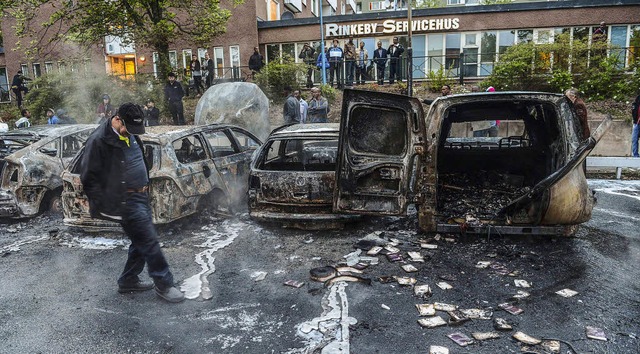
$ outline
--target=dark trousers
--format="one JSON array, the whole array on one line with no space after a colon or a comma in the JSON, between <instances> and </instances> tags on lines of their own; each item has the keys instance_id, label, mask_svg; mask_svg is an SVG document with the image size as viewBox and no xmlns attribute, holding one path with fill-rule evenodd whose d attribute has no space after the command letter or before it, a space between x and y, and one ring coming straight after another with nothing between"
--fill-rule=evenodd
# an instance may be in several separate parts
<instances>
[{"instance_id":1,"label":"dark trousers","mask_svg":"<svg viewBox=\"0 0 640 354\"><path fill-rule=\"evenodd\" d=\"M384 83L384 78L385 66L377 66L377 81L378 85L383 85Z\"/></svg>"},{"instance_id":2,"label":"dark trousers","mask_svg":"<svg viewBox=\"0 0 640 354\"><path fill-rule=\"evenodd\" d=\"M199 94L205 90L202 83L202 76L193 76L194 80L194 85L197 93Z\"/></svg>"},{"instance_id":3,"label":"dark trousers","mask_svg":"<svg viewBox=\"0 0 640 354\"><path fill-rule=\"evenodd\" d=\"M214 76L213 72L208 72L208 75L206 77L206 88L208 88L212 86L212 84Z\"/></svg>"},{"instance_id":4,"label":"dark trousers","mask_svg":"<svg viewBox=\"0 0 640 354\"><path fill-rule=\"evenodd\" d=\"M400 69L400 61L398 60L394 60L392 59L390 63L389 78L389 84L393 84L396 77L399 82L401 82L402 81Z\"/></svg>"},{"instance_id":5,"label":"dark trousers","mask_svg":"<svg viewBox=\"0 0 640 354\"><path fill-rule=\"evenodd\" d=\"M355 79L357 84L364 84L366 79L367 79L367 71L366 66L357 66L356 69Z\"/></svg>"},{"instance_id":6,"label":"dark trousers","mask_svg":"<svg viewBox=\"0 0 640 354\"><path fill-rule=\"evenodd\" d=\"M306 64L308 65L306 79L306 88L311 88L313 87L313 83L312 76L314 70L312 64Z\"/></svg>"},{"instance_id":7,"label":"dark trousers","mask_svg":"<svg viewBox=\"0 0 640 354\"><path fill-rule=\"evenodd\" d=\"M151 210L149 204L148 195L145 191L144 193L128 193L127 196L125 212L123 215L123 220L121 224L126 234L131 241L128 253L128 258L123 271L118 280L118 284L123 285L137 282L139 280L138 276L143 270L146 263L149 275L160 290L164 290L170 287L174 286L174 281L167 262L160 247L156 230L152 222Z\"/></svg>"},{"instance_id":8,"label":"dark trousers","mask_svg":"<svg viewBox=\"0 0 640 354\"><path fill-rule=\"evenodd\" d=\"M346 84L347 86L351 86L353 85L354 75L354 71L356 62L353 60L348 60L345 62L346 70Z\"/></svg>"},{"instance_id":9,"label":"dark trousers","mask_svg":"<svg viewBox=\"0 0 640 354\"><path fill-rule=\"evenodd\" d=\"M23 107L22 106L23 98L23 91L25 95L29 91L25 88L21 88L23 89L12 89L16 97L16 101L19 108Z\"/></svg>"},{"instance_id":10,"label":"dark trousers","mask_svg":"<svg viewBox=\"0 0 640 354\"><path fill-rule=\"evenodd\" d=\"M331 62L329 70L330 72L329 83L332 87L333 86L334 74L336 78L336 83L338 88L341 88L343 84L342 81L342 65L339 63L332 63Z\"/></svg>"},{"instance_id":11,"label":"dark trousers","mask_svg":"<svg viewBox=\"0 0 640 354\"><path fill-rule=\"evenodd\" d=\"M184 125L186 124L184 116L184 112L182 101L170 101L169 104L169 109L172 116L174 125Z\"/></svg>"}]
</instances>

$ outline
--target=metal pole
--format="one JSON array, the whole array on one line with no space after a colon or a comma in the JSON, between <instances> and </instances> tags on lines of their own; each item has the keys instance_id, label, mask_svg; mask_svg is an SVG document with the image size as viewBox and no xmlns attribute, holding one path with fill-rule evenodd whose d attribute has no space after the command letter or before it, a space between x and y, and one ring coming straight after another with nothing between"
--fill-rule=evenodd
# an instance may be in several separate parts
<instances>
[{"instance_id":1,"label":"metal pole","mask_svg":"<svg viewBox=\"0 0 640 354\"><path fill-rule=\"evenodd\" d=\"M321 40L320 49L320 53L322 60L321 66L322 80L322 84L326 86L326 68L325 70L326 62L325 43L324 32L323 17L322 4L323 0L320 0L319 5L320 20Z\"/></svg>"},{"instance_id":2,"label":"metal pole","mask_svg":"<svg viewBox=\"0 0 640 354\"><path fill-rule=\"evenodd\" d=\"M407 59L408 63L407 64L408 68L407 73L407 95L411 98L413 94L413 74L412 70L413 66L412 40L412 0L407 0L408 8L408 27L409 25L408 32L408 38Z\"/></svg>"}]
</instances>

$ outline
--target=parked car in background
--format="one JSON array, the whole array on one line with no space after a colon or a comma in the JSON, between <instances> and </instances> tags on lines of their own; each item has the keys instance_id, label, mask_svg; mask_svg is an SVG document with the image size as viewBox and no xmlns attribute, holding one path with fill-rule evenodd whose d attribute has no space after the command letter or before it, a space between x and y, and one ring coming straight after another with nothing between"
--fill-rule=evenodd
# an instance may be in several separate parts
<instances>
[{"instance_id":1,"label":"parked car in background","mask_svg":"<svg viewBox=\"0 0 640 354\"><path fill-rule=\"evenodd\" d=\"M425 118L423 106L416 98L392 94L351 90L344 90L338 153L336 163L336 186L333 199L335 212L377 215L405 215L409 203L417 205L419 227L426 232L447 232L529 234L571 234L575 226L590 219L595 200L587 185L583 162L610 125L611 117L607 118L588 139L582 140L580 122L570 102L561 94L514 92L465 94L437 98L430 106ZM498 124L497 132L474 137L472 127L491 127Z\"/></svg>"},{"instance_id":2,"label":"parked car in background","mask_svg":"<svg viewBox=\"0 0 640 354\"><path fill-rule=\"evenodd\" d=\"M35 126L7 132L0 134L0 218L19 218L32 217L43 211L50 210L54 212L62 212L60 198L62 190L62 180L60 176L63 170L67 166L84 144L96 125L75 125L53 125Z\"/></svg>"},{"instance_id":3,"label":"parked car in background","mask_svg":"<svg viewBox=\"0 0 640 354\"><path fill-rule=\"evenodd\" d=\"M157 224L165 224L209 208L219 209L229 212L238 207L245 207L249 166L253 152L261 143L253 134L239 127L223 124L211 124L200 126L162 126L146 127L146 134L140 136L143 142L145 156L150 165L149 193L153 222ZM62 196L65 219L65 224L91 230L109 229L115 226L112 222L90 218L88 200L83 191L79 173L80 165L84 151L81 151L63 173L64 189Z\"/></svg>"},{"instance_id":4,"label":"parked car in background","mask_svg":"<svg viewBox=\"0 0 640 354\"><path fill-rule=\"evenodd\" d=\"M273 131L261 148L257 150L252 161L249 182L249 212L251 217L263 221L277 222L287 226L307 229L340 227L349 220L356 219L355 215L333 213L332 209L339 130L339 123L322 123L320 124L297 124L282 127Z\"/></svg>"}]
</instances>

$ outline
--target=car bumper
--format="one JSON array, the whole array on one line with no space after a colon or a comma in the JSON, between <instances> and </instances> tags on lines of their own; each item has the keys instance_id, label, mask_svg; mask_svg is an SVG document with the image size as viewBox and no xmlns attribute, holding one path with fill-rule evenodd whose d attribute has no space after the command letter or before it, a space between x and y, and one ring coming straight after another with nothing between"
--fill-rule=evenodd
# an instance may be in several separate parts
<instances>
[{"instance_id":1,"label":"car bumper","mask_svg":"<svg viewBox=\"0 0 640 354\"><path fill-rule=\"evenodd\" d=\"M90 232L117 231L121 230L120 224L113 222L105 220L86 217L80 217L78 218L64 218L63 223L68 226L79 228L85 231Z\"/></svg>"},{"instance_id":2,"label":"car bumper","mask_svg":"<svg viewBox=\"0 0 640 354\"><path fill-rule=\"evenodd\" d=\"M287 227L291 227L308 230L329 229L342 228L346 223L359 220L362 216L360 215L335 214L327 213L284 213L261 211L250 211L249 216L258 221L280 223Z\"/></svg>"}]
</instances>

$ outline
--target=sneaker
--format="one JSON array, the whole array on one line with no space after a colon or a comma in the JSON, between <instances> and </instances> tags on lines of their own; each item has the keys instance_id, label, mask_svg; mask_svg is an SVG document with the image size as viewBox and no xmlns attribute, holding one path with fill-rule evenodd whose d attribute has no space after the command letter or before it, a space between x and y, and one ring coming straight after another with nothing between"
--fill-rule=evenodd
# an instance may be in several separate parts
<instances>
[{"instance_id":1,"label":"sneaker","mask_svg":"<svg viewBox=\"0 0 640 354\"><path fill-rule=\"evenodd\" d=\"M153 282L149 282L137 281L139 282L123 284L119 284L118 292L121 293L127 293L131 292L144 291L152 289L154 286Z\"/></svg>"},{"instance_id":2,"label":"sneaker","mask_svg":"<svg viewBox=\"0 0 640 354\"><path fill-rule=\"evenodd\" d=\"M159 289L158 287L154 287L155 291L158 296L167 301L173 303L177 303L181 302L185 300L185 297L183 293L175 287L170 287L164 290L164 291Z\"/></svg>"}]
</instances>

